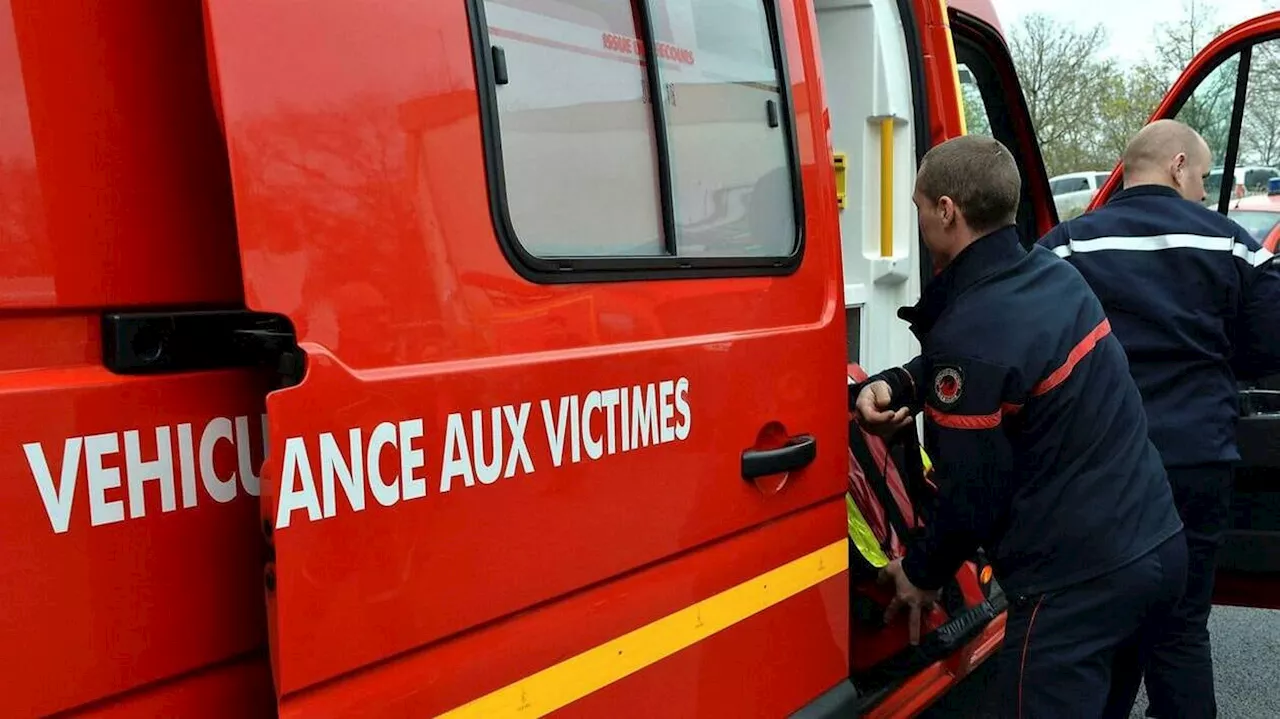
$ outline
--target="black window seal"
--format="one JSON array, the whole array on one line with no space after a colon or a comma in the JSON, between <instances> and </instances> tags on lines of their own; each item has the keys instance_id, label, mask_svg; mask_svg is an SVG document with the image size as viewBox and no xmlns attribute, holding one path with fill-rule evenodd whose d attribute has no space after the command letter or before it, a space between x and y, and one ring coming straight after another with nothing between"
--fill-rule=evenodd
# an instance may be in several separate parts
<instances>
[{"instance_id":1,"label":"black window seal","mask_svg":"<svg viewBox=\"0 0 1280 719\"><path fill-rule=\"evenodd\" d=\"M666 88L661 75L661 64L657 50L659 46L652 16L652 9L646 0L638 0L632 3L639 26L638 30L649 60L644 63L646 81L649 87L651 118L653 125L653 146L655 150L663 242L666 253L671 256L678 256L677 237L678 229L675 214L674 203L666 199L674 197L675 188L665 100ZM514 229L511 236L515 237Z\"/></svg>"},{"instance_id":2,"label":"black window seal","mask_svg":"<svg viewBox=\"0 0 1280 719\"><path fill-rule=\"evenodd\" d=\"M981 68L970 67L978 84L984 107L996 138L1013 154L1023 180L1017 220L1022 242L1028 248L1035 245L1042 233L1038 231L1038 218L1032 183L1035 179L1041 179L1039 190L1048 201L1047 209L1052 227L1060 223L1052 188L1038 138L1020 85L1010 87L997 63L997 56L1016 74L1010 49L997 29L977 17L951 9L949 17L958 65L963 55L971 55L981 59L984 64ZM1026 148L1020 143L1014 113L1026 117L1026 130L1032 137ZM994 119L987 109L993 106L1002 109ZM1085 185L1088 190L1088 178L1081 178ZM1038 174L1033 171L1037 167L1044 170ZM988 89L995 97L988 98Z\"/></svg>"},{"instance_id":3,"label":"black window seal","mask_svg":"<svg viewBox=\"0 0 1280 719\"><path fill-rule=\"evenodd\" d=\"M916 15L911 0L897 0L897 7L907 49L913 108L913 122L915 134L916 164L917 168L933 144L928 93L923 61L923 47ZM921 287L927 286L933 276L930 254L924 240L923 232L918 230L916 240L918 255L921 259L918 266Z\"/></svg>"},{"instance_id":4,"label":"black window seal","mask_svg":"<svg viewBox=\"0 0 1280 719\"><path fill-rule=\"evenodd\" d=\"M795 236L792 254L779 257L733 257L711 258L664 255L639 257L540 258L527 251L519 241L509 211L503 162L491 42L484 10L484 0L467 0L476 72L476 87L492 220L499 245L512 267L523 279L542 284L555 284L641 280L784 276L794 274L801 266L807 242L805 200L791 80L778 0L758 0L764 8L779 86L780 113L784 133L792 192ZM660 102L664 94L663 87L650 87L651 101ZM673 194L669 193L659 198L664 208L674 202ZM650 57L657 61L657 46L646 43ZM637 28L638 34L646 34L644 28Z\"/></svg>"},{"instance_id":5,"label":"black window seal","mask_svg":"<svg viewBox=\"0 0 1280 719\"><path fill-rule=\"evenodd\" d=\"M1227 215L1236 184L1234 179L1240 146L1243 119L1254 44L1241 48L1233 99L1233 106L1228 135L1228 142L1223 163L1222 181L1220 185L1217 211L1223 215ZM1244 183L1247 185L1247 176Z\"/></svg>"}]
</instances>

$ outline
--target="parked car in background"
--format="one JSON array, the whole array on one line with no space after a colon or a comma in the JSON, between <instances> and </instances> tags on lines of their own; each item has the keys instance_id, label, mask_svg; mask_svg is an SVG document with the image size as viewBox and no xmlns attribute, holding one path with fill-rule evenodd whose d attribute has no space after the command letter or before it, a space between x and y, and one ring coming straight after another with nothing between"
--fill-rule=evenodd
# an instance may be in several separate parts
<instances>
[{"instance_id":1,"label":"parked car in background","mask_svg":"<svg viewBox=\"0 0 1280 719\"><path fill-rule=\"evenodd\" d=\"M1275 252L1280 242L1280 173L1266 183L1266 194L1246 197L1234 203L1229 210L1228 216L1247 230L1270 251Z\"/></svg>"},{"instance_id":2,"label":"parked car in background","mask_svg":"<svg viewBox=\"0 0 1280 719\"><path fill-rule=\"evenodd\" d=\"M1267 192L1269 181L1273 178L1280 177L1280 169L1270 166L1245 166L1234 169L1235 185L1233 193L1234 197L1241 198L1251 195ZM1222 182L1223 168L1214 168L1205 182L1205 186L1207 198L1206 202L1213 205L1217 202Z\"/></svg>"},{"instance_id":3,"label":"parked car in background","mask_svg":"<svg viewBox=\"0 0 1280 719\"><path fill-rule=\"evenodd\" d=\"M1057 210L1060 219L1070 219L1083 213L1099 189L1106 181L1111 173L1102 171L1082 171L1055 176L1050 179L1050 187Z\"/></svg>"},{"instance_id":4,"label":"parked car in background","mask_svg":"<svg viewBox=\"0 0 1280 719\"><path fill-rule=\"evenodd\" d=\"M1050 179L1050 190L1055 197L1062 195L1084 191L1095 191L1101 187L1109 177L1110 173L1103 171L1083 171L1056 176Z\"/></svg>"}]
</instances>

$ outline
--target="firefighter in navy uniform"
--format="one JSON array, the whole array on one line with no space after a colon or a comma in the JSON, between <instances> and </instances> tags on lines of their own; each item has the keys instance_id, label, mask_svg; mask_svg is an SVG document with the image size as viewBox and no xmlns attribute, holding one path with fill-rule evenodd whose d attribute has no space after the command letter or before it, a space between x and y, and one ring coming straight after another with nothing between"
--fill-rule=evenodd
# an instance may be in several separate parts
<instances>
[{"instance_id":1,"label":"firefighter in navy uniform","mask_svg":"<svg viewBox=\"0 0 1280 719\"><path fill-rule=\"evenodd\" d=\"M1144 399L1152 441L1161 454L1185 528L1189 552L1187 591L1145 668L1151 717L1216 717L1212 661L1208 628L1217 552L1229 523L1232 463L1239 459L1234 434L1238 414L1236 379L1253 379L1280 372L1280 271L1269 252L1239 225L1200 204L1206 197L1203 183L1213 161L1207 144L1194 130L1176 121L1164 120L1148 125L1132 139L1123 157L1125 188L1100 209L1057 227L1040 244L1068 260L1083 276L1102 302L1118 339L1127 351L1130 368Z\"/></svg>"},{"instance_id":2,"label":"firefighter in navy uniform","mask_svg":"<svg viewBox=\"0 0 1280 719\"><path fill-rule=\"evenodd\" d=\"M934 147L923 159L914 194L924 239L939 271L916 305L900 312L922 344L922 354L907 364L872 377L856 392L856 413L866 428L884 434L902 429L916 412L924 414L925 440L939 479L938 504L922 541L882 571L897 587L887 618L906 608L915 639L921 610L937 599L936 591L979 546L985 548L1011 601L1000 668L1006 715L1020 717L1127 717L1133 702L1129 659L1143 652L1149 635L1181 597L1186 577L1186 546L1160 457L1150 442L1140 396L1098 300L1077 272L1042 248L1024 250L1014 224L1020 193L1020 176L1012 155L994 139L966 135Z\"/></svg>"}]
</instances>

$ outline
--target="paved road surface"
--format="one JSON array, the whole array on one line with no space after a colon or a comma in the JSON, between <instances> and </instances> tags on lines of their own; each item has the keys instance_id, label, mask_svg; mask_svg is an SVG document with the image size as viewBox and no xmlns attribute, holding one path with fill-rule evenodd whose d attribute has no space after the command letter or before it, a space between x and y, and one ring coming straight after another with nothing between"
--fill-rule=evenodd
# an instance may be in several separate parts
<instances>
[{"instance_id":1,"label":"paved road surface","mask_svg":"<svg viewBox=\"0 0 1280 719\"><path fill-rule=\"evenodd\" d=\"M1223 719L1271 719L1280 717L1280 611L1271 611L1216 607L1211 619L1211 631L1213 635L1219 716ZM999 716L994 707L995 689L993 662L989 662L981 670L926 714L921 719L994 719ZM1142 718L1146 702L1141 698L1131 717Z\"/></svg>"}]
</instances>

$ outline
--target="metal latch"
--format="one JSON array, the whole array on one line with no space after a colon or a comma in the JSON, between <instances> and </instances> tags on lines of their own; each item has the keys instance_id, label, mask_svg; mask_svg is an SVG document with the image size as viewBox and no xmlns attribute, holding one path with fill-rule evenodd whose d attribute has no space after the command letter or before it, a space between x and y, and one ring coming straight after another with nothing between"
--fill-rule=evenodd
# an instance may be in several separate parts
<instances>
[{"instance_id":1,"label":"metal latch","mask_svg":"<svg viewBox=\"0 0 1280 719\"><path fill-rule=\"evenodd\" d=\"M835 174L837 205L839 209L844 209L846 206L847 179L846 181L847 165L848 161L846 153L840 152L833 153L833 166Z\"/></svg>"},{"instance_id":2,"label":"metal latch","mask_svg":"<svg viewBox=\"0 0 1280 719\"><path fill-rule=\"evenodd\" d=\"M279 373L279 386L290 386L302 380L304 354L298 347L291 323L285 316L239 310L200 310L167 312L111 312L103 315L103 364L108 370L121 374L147 374L232 368L267 367Z\"/></svg>"}]
</instances>

